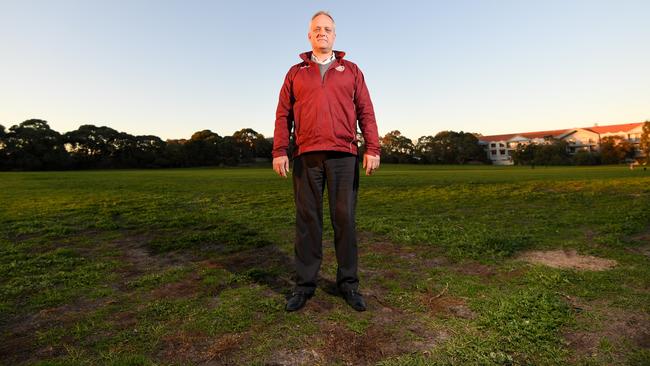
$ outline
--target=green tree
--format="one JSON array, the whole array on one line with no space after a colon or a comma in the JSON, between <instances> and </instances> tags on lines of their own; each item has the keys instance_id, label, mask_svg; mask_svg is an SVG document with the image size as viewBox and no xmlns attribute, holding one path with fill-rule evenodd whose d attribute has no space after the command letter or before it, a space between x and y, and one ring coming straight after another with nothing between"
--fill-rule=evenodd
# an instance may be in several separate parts
<instances>
[{"instance_id":1,"label":"green tree","mask_svg":"<svg viewBox=\"0 0 650 366\"><path fill-rule=\"evenodd\" d=\"M4 142L4 139L6 134L5 127L2 125L0 125L0 150L3 150L6 146Z\"/></svg>"},{"instance_id":2,"label":"green tree","mask_svg":"<svg viewBox=\"0 0 650 366\"><path fill-rule=\"evenodd\" d=\"M420 160L420 162L428 164L436 162L436 156L435 152L436 150L435 137L430 135L428 136L422 136L418 139L414 149L416 157Z\"/></svg>"},{"instance_id":3,"label":"green tree","mask_svg":"<svg viewBox=\"0 0 650 366\"><path fill-rule=\"evenodd\" d=\"M395 163L404 163L413 161L414 146L411 140L404 136L402 136L400 131L394 130L384 136L381 140L381 159L386 162Z\"/></svg>"},{"instance_id":4,"label":"green tree","mask_svg":"<svg viewBox=\"0 0 650 366\"><path fill-rule=\"evenodd\" d=\"M512 154L513 162L516 165L530 165L534 164L534 160L536 151L538 145L530 143L525 144L519 144Z\"/></svg>"},{"instance_id":5,"label":"green tree","mask_svg":"<svg viewBox=\"0 0 650 366\"><path fill-rule=\"evenodd\" d=\"M6 149L5 136L6 134L4 125L0 125L0 170L4 170L8 167L6 167L7 161Z\"/></svg>"},{"instance_id":6,"label":"green tree","mask_svg":"<svg viewBox=\"0 0 650 366\"><path fill-rule=\"evenodd\" d=\"M4 137L3 141L5 153L4 160L4 168L23 170L58 169L66 168L69 163L68 158L68 154L63 145L63 138L58 132L51 129L47 121L36 119L31 119L11 127L8 132L3 132Z\"/></svg>"},{"instance_id":7,"label":"green tree","mask_svg":"<svg viewBox=\"0 0 650 366\"><path fill-rule=\"evenodd\" d=\"M220 143L220 151L222 155L222 163L227 165L234 166L240 163L239 159L240 153L237 141L231 136L225 136Z\"/></svg>"},{"instance_id":8,"label":"green tree","mask_svg":"<svg viewBox=\"0 0 650 366\"><path fill-rule=\"evenodd\" d=\"M186 167L191 166L189 157L185 145L189 140L183 139L167 139L165 145L164 157L167 162L168 166L179 167Z\"/></svg>"},{"instance_id":9,"label":"green tree","mask_svg":"<svg viewBox=\"0 0 650 366\"><path fill-rule=\"evenodd\" d=\"M571 157L568 151L568 144L566 141L550 137L545 139L544 143L537 144L533 143L524 144L520 144L512 154L513 162L517 165L568 165L572 162Z\"/></svg>"},{"instance_id":10,"label":"green tree","mask_svg":"<svg viewBox=\"0 0 650 366\"><path fill-rule=\"evenodd\" d=\"M451 131L439 131L434 137L434 154L437 158L438 163L446 164L450 164L455 162L456 144L456 139L455 132Z\"/></svg>"},{"instance_id":11,"label":"green tree","mask_svg":"<svg viewBox=\"0 0 650 366\"><path fill-rule=\"evenodd\" d=\"M239 150L239 161L250 161L257 157L271 158L272 145L263 135L250 128L245 128L234 133L232 137L236 144L236 145Z\"/></svg>"},{"instance_id":12,"label":"green tree","mask_svg":"<svg viewBox=\"0 0 650 366\"><path fill-rule=\"evenodd\" d=\"M261 138L257 139L255 143L255 156L259 158L263 158L272 159L272 154L273 144L271 138L264 138L264 136L260 134Z\"/></svg>"},{"instance_id":13,"label":"green tree","mask_svg":"<svg viewBox=\"0 0 650 366\"><path fill-rule=\"evenodd\" d=\"M456 134L457 143L456 146L456 154L455 161L460 164L464 164L470 161L481 161L485 162L486 158L485 152L479 143L478 137L474 134L461 131Z\"/></svg>"},{"instance_id":14,"label":"green tree","mask_svg":"<svg viewBox=\"0 0 650 366\"><path fill-rule=\"evenodd\" d=\"M470 161L481 161L485 162L486 158L484 150L479 143L478 139L475 134L470 133L450 131L441 131L434 136L432 143L432 149L431 153L435 159L436 162L446 164L464 164Z\"/></svg>"},{"instance_id":15,"label":"green tree","mask_svg":"<svg viewBox=\"0 0 650 366\"><path fill-rule=\"evenodd\" d=\"M548 138L546 143L537 145L535 150L535 154L533 160L534 164L541 165L569 165L571 162L568 150L568 143L564 140L552 138Z\"/></svg>"},{"instance_id":16,"label":"green tree","mask_svg":"<svg viewBox=\"0 0 650 366\"><path fill-rule=\"evenodd\" d=\"M593 152L585 150L579 150L573 155L571 159L574 165L596 165L600 164L600 157L598 153Z\"/></svg>"},{"instance_id":17,"label":"green tree","mask_svg":"<svg viewBox=\"0 0 650 366\"><path fill-rule=\"evenodd\" d=\"M221 147L223 138L217 134L209 130L196 131L184 146L188 157L189 164L192 166L201 166L218 165L223 162Z\"/></svg>"},{"instance_id":18,"label":"green tree","mask_svg":"<svg viewBox=\"0 0 650 366\"><path fill-rule=\"evenodd\" d=\"M600 144L600 153L602 164L616 164L623 163L628 158L632 158L634 154L634 148L632 144L621 136L616 135L614 136L607 136L602 138Z\"/></svg>"},{"instance_id":19,"label":"green tree","mask_svg":"<svg viewBox=\"0 0 650 366\"><path fill-rule=\"evenodd\" d=\"M645 121L642 128L642 132L640 140L640 149L645 158L645 163L650 165L650 121Z\"/></svg>"},{"instance_id":20,"label":"green tree","mask_svg":"<svg viewBox=\"0 0 650 366\"><path fill-rule=\"evenodd\" d=\"M168 165L164 155L165 147L165 142L156 136L148 135L133 136L128 134L121 133L119 141L121 145L118 153L116 165L122 167L156 168Z\"/></svg>"},{"instance_id":21,"label":"green tree","mask_svg":"<svg viewBox=\"0 0 650 366\"><path fill-rule=\"evenodd\" d=\"M74 163L77 168L115 168L120 157L120 150L125 147L125 137L119 132L109 127L87 124L81 126L76 130L68 132L64 136L68 152L69 151Z\"/></svg>"}]
</instances>

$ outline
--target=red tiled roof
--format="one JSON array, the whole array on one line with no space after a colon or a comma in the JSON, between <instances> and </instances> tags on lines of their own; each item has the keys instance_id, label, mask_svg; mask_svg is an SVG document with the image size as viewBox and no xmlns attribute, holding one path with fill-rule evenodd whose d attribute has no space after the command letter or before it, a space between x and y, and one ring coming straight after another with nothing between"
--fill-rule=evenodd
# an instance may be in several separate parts
<instances>
[{"instance_id":1,"label":"red tiled roof","mask_svg":"<svg viewBox=\"0 0 650 366\"><path fill-rule=\"evenodd\" d=\"M565 129L561 130L551 130L543 131L529 132L509 134L496 135L482 136L479 137L479 140L484 141L505 141L517 136L522 136L530 139L539 138L543 138L547 136L557 136L565 133L574 129Z\"/></svg>"},{"instance_id":2,"label":"red tiled roof","mask_svg":"<svg viewBox=\"0 0 650 366\"><path fill-rule=\"evenodd\" d=\"M506 141L517 136L521 136L530 139L539 138L543 138L547 136L553 136L555 137L574 130L578 128L569 128L569 129L529 132L506 134L482 136L478 137L480 141L490 142L499 141ZM579 129L589 130L599 134L629 131L644 123L640 122L638 123L632 123L601 126L583 127Z\"/></svg>"},{"instance_id":3,"label":"red tiled roof","mask_svg":"<svg viewBox=\"0 0 650 366\"><path fill-rule=\"evenodd\" d=\"M608 133L625 132L633 129L644 123L640 122L638 123L617 124L615 125L595 126L584 128L593 131L600 134Z\"/></svg>"}]
</instances>

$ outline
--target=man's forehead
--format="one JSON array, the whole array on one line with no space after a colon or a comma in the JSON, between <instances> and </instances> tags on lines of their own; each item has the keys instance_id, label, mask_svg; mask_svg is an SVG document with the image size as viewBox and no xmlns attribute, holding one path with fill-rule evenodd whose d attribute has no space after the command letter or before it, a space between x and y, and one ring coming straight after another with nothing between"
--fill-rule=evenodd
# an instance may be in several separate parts
<instances>
[{"instance_id":1,"label":"man's forehead","mask_svg":"<svg viewBox=\"0 0 650 366\"><path fill-rule=\"evenodd\" d=\"M324 15L319 15L310 22L310 26L313 27L318 27L316 26L325 27L334 27L334 23L333 22L328 16Z\"/></svg>"}]
</instances>

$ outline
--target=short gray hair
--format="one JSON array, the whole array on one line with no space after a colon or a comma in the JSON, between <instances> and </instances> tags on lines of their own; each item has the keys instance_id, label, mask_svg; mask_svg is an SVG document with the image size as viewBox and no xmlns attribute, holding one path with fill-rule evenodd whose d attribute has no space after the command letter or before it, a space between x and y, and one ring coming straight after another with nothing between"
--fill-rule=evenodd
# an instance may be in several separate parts
<instances>
[{"instance_id":1,"label":"short gray hair","mask_svg":"<svg viewBox=\"0 0 650 366\"><path fill-rule=\"evenodd\" d=\"M320 10L313 15L311 19L312 21L317 17L321 15L324 15L330 18L335 25L335 22L333 18L329 12L322 10Z\"/></svg>"}]
</instances>

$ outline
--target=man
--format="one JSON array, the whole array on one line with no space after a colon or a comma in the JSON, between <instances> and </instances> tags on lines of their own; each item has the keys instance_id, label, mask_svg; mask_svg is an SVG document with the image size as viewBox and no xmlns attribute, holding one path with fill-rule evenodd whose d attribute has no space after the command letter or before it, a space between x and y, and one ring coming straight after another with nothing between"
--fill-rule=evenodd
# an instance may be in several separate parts
<instances>
[{"instance_id":1,"label":"man","mask_svg":"<svg viewBox=\"0 0 650 366\"><path fill-rule=\"evenodd\" d=\"M359 312L367 308L358 288L357 264L358 260L355 221L355 212L359 179L359 167L357 137L357 120L366 144L363 165L367 175L371 175L380 165L379 138L371 99L361 71L354 63L343 59L345 52L332 50L336 36L334 20L329 13L320 10L312 18L308 35L313 51L300 54L301 62L291 67L286 76L280 94L276 115L273 154L273 169L281 176L286 178L289 171L289 159L288 154L290 135L294 134L293 167L293 184L296 209L295 264L296 272L296 283L286 306L286 311L294 311L302 308L315 291L317 277L322 259L322 211L324 189L327 185L330 210L330 217L333 227L337 264L337 287L349 305Z\"/></svg>"}]
</instances>

